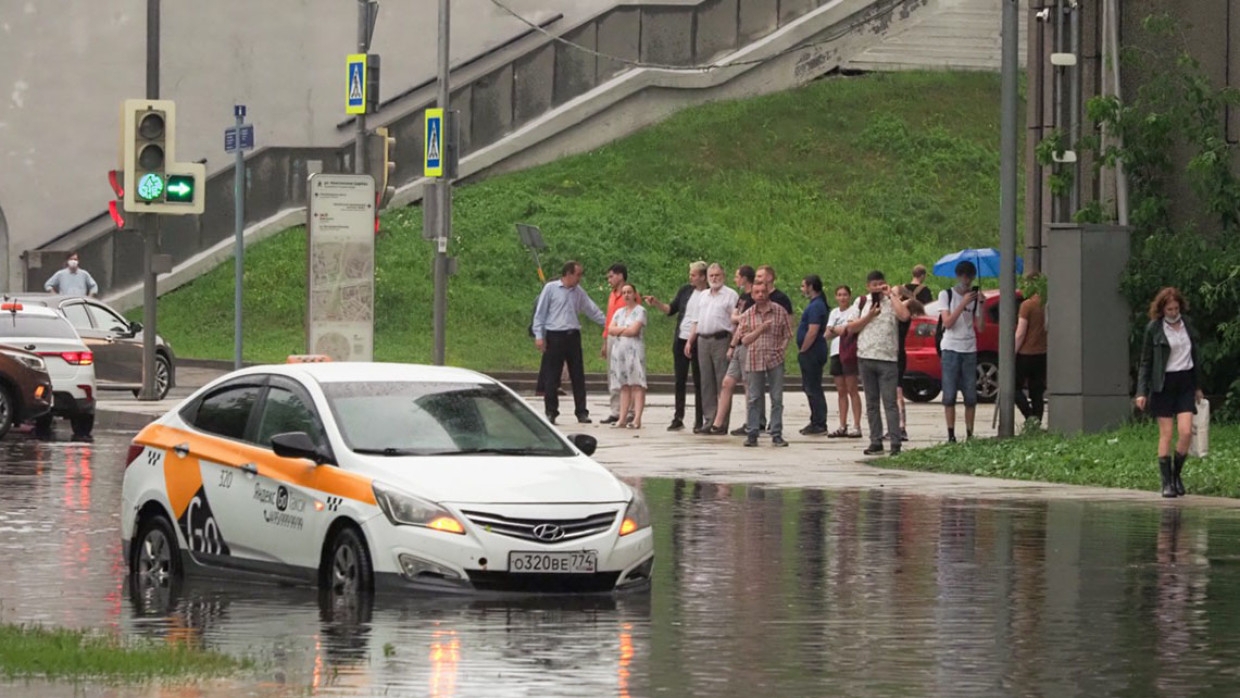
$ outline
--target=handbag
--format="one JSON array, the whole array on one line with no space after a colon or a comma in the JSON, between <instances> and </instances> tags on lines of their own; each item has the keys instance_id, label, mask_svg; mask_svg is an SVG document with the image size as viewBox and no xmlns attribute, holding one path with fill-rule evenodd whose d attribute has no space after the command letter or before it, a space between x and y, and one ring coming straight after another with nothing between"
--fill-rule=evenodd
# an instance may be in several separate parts
<instances>
[{"instance_id":1,"label":"handbag","mask_svg":"<svg viewBox=\"0 0 1240 698\"><path fill-rule=\"evenodd\" d=\"M841 363L846 364L854 363L858 361L857 348L857 335L853 333L846 333L840 339L840 349L839 354Z\"/></svg>"},{"instance_id":2,"label":"handbag","mask_svg":"<svg viewBox=\"0 0 1240 698\"><path fill-rule=\"evenodd\" d=\"M1210 406L1208 400L1204 399L1197 404L1197 413L1193 416L1190 447L1190 455L1199 458L1205 458L1208 454L1208 440L1210 416Z\"/></svg>"}]
</instances>

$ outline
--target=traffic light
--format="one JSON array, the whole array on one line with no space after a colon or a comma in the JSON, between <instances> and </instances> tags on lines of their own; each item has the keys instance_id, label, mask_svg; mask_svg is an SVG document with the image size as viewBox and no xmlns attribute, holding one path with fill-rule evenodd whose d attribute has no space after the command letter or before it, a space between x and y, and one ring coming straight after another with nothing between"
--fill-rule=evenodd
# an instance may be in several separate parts
<instances>
[{"instance_id":1,"label":"traffic light","mask_svg":"<svg viewBox=\"0 0 1240 698\"><path fill-rule=\"evenodd\" d=\"M168 164L175 162L175 103L170 100L125 100L122 109L122 156L121 169L124 174L123 193L124 210L128 212L157 212L149 206L165 202Z\"/></svg>"},{"instance_id":2,"label":"traffic light","mask_svg":"<svg viewBox=\"0 0 1240 698\"><path fill-rule=\"evenodd\" d=\"M394 175L396 167L395 161L391 159L395 152L396 139L388 135L390 131L385 127L380 127L375 129L374 133L367 136L367 159L376 187L378 208L386 207L392 199L396 191L394 183Z\"/></svg>"},{"instance_id":3,"label":"traffic light","mask_svg":"<svg viewBox=\"0 0 1240 698\"><path fill-rule=\"evenodd\" d=\"M176 116L175 103L170 100L131 99L123 101L121 124L121 160L122 184L119 193L124 211L132 213L201 214L204 209L205 165L177 162L175 155Z\"/></svg>"}]
</instances>

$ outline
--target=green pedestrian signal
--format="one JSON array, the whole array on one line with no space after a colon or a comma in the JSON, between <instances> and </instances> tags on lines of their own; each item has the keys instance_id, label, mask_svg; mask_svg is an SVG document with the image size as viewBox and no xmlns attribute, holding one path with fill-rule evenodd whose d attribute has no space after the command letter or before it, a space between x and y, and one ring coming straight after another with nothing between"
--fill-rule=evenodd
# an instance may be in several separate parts
<instances>
[{"instance_id":1,"label":"green pedestrian signal","mask_svg":"<svg viewBox=\"0 0 1240 698\"><path fill-rule=\"evenodd\" d=\"M196 182L194 176L188 175L169 175L167 179L166 194L166 201L176 203L192 203L194 200L194 194Z\"/></svg>"},{"instance_id":2,"label":"green pedestrian signal","mask_svg":"<svg viewBox=\"0 0 1240 698\"><path fill-rule=\"evenodd\" d=\"M163 177L155 173L147 173L142 176L139 181L137 187L137 193L139 198L145 201L154 201L160 199L163 194L165 189L165 183Z\"/></svg>"}]
</instances>

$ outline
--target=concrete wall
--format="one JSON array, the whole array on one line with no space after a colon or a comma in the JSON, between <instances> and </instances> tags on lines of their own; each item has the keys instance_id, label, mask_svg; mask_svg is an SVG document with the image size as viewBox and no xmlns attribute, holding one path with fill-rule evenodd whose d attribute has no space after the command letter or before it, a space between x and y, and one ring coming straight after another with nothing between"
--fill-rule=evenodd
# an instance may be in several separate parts
<instances>
[{"instance_id":1,"label":"concrete wall","mask_svg":"<svg viewBox=\"0 0 1240 698\"><path fill-rule=\"evenodd\" d=\"M0 186L0 202L8 221L14 269L18 252L37 247L103 212L111 195L105 172L117 165L119 103L126 98L144 96L146 0L6 0L0 3ZM247 103L259 146L336 147L350 137L339 125L344 119L344 56L356 49L356 3L343 0L212 0L206 2L164 0L162 7L162 96L178 101L178 159L185 161L207 158L208 173L233 167L223 150L222 130L232 123L232 104ZM434 2L383 2L372 50L383 55L383 94L390 97L434 78L436 17ZM452 0L459 19L453 30L454 59L460 62L508 42L529 30L486 0ZM568 18L591 17L612 4L612 0L511 0L511 6L538 22L562 13ZM208 205L214 210L223 200L215 197Z\"/></svg>"},{"instance_id":2,"label":"concrete wall","mask_svg":"<svg viewBox=\"0 0 1240 698\"><path fill-rule=\"evenodd\" d=\"M1185 44L1215 86L1240 89L1240 0L1125 0L1121 4L1121 43L1127 47L1140 48L1156 40L1141 29L1141 22L1151 14L1169 12L1179 20ZM1221 229L1217 221L1200 215L1202 208L1185 177L1181 176L1171 182L1170 198L1173 217L1182 226L1195 225L1202 230L1217 232ZM1225 129L1228 142L1234 144L1240 143L1240 108L1229 107L1225 116ZM1121 78L1123 93L1131 96L1148 77L1129 67ZM1175 171L1185 173L1189 156L1180 154ZM1240 169L1240 154L1232 165Z\"/></svg>"},{"instance_id":3,"label":"concrete wall","mask_svg":"<svg viewBox=\"0 0 1240 698\"><path fill-rule=\"evenodd\" d=\"M600 57L534 34L454 69L452 107L461 111L465 176L525 167L596 146L656 121L682 107L707 100L740 98L791 87L822 75L912 17L935 0L898 0L893 12L889 3L872 0L821 0L798 2L759 0L670 0L657 4L619 6L561 29L575 42L607 55ZM269 233L276 225L298 220L296 211L304 205L304 177L311 171L339 171L351 167L351 147L344 136L334 144L308 148L269 148L249 160L247 222ZM135 304L140 265L134 233L113 230L104 216L28 256L27 287L38 286L69 249L82 249L84 265L96 271L105 296L120 293L119 305ZM232 233L232 168L211 177L206 215L175 221L160 236L179 271L159 283L163 292L226 257L224 242ZM424 83L395 98L369 125L387 125L397 139L395 183L406 185L396 204L409 203L420 196L423 113L433 102L433 83ZM727 54L745 65L708 71L668 71L633 68L624 61L644 60L667 66L697 66ZM747 43L745 38L759 26L775 27L767 36Z\"/></svg>"}]
</instances>

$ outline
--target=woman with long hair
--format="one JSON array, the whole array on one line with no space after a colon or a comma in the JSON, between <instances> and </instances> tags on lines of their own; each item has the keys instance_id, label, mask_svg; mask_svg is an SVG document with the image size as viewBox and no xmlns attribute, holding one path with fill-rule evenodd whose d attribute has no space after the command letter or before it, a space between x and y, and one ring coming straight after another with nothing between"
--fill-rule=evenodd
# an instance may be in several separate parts
<instances>
[{"instance_id":1,"label":"woman with long hair","mask_svg":"<svg viewBox=\"0 0 1240 698\"><path fill-rule=\"evenodd\" d=\"M1142 346L1135 405L1142 410L1149 409L1157 421L1159 430L1158 455L1163 497L1184 496L1185 488L1181 477L1191 443L1193 417L1203 396L1200 386L1201 366L1198 335L1186 316L1188 305L1181 292L1172 286L1159 291L1149 309L1150 321L1145 331ZM1178 432L1174 456L1170 450L1174 430Z\"/></svg>"},{"instance_id":2,"label":"woman with long hair","mask_svg":"<svg viewBox=\"0 0 1240 698\"><path fill-rule=\"evenodd\" d=\"M644 330L646 319L645 309L641 305L641 298L632 284L626 283L620 288L624 301L624 306L617 310L608 329L609 335L618 338L613 351L609 352L609 388L620 391L620 420L616 424L617 428L641 429L647 387ZM631 413L632 421L626 421Z\"/></svg>"},{"instance_id":3,"label":"woman with long hair","mask_svg":"<svg viewBox=\"0 0 1240 698\"><path fill-rule=\"evenodd\" d=\"M852 305L851 289L844 284L836 288L834 294L838 307L830 312L824 334L830 342L829 374L833 377L837 392L840 428L828 434L828 438L861 438L861 401L858 378L859 370L856 348L857 336L847 334L847 325L856 319L856 312ZM850 404L852 408L853 429L847 428Z\"/></svg>"}]
</instances>

